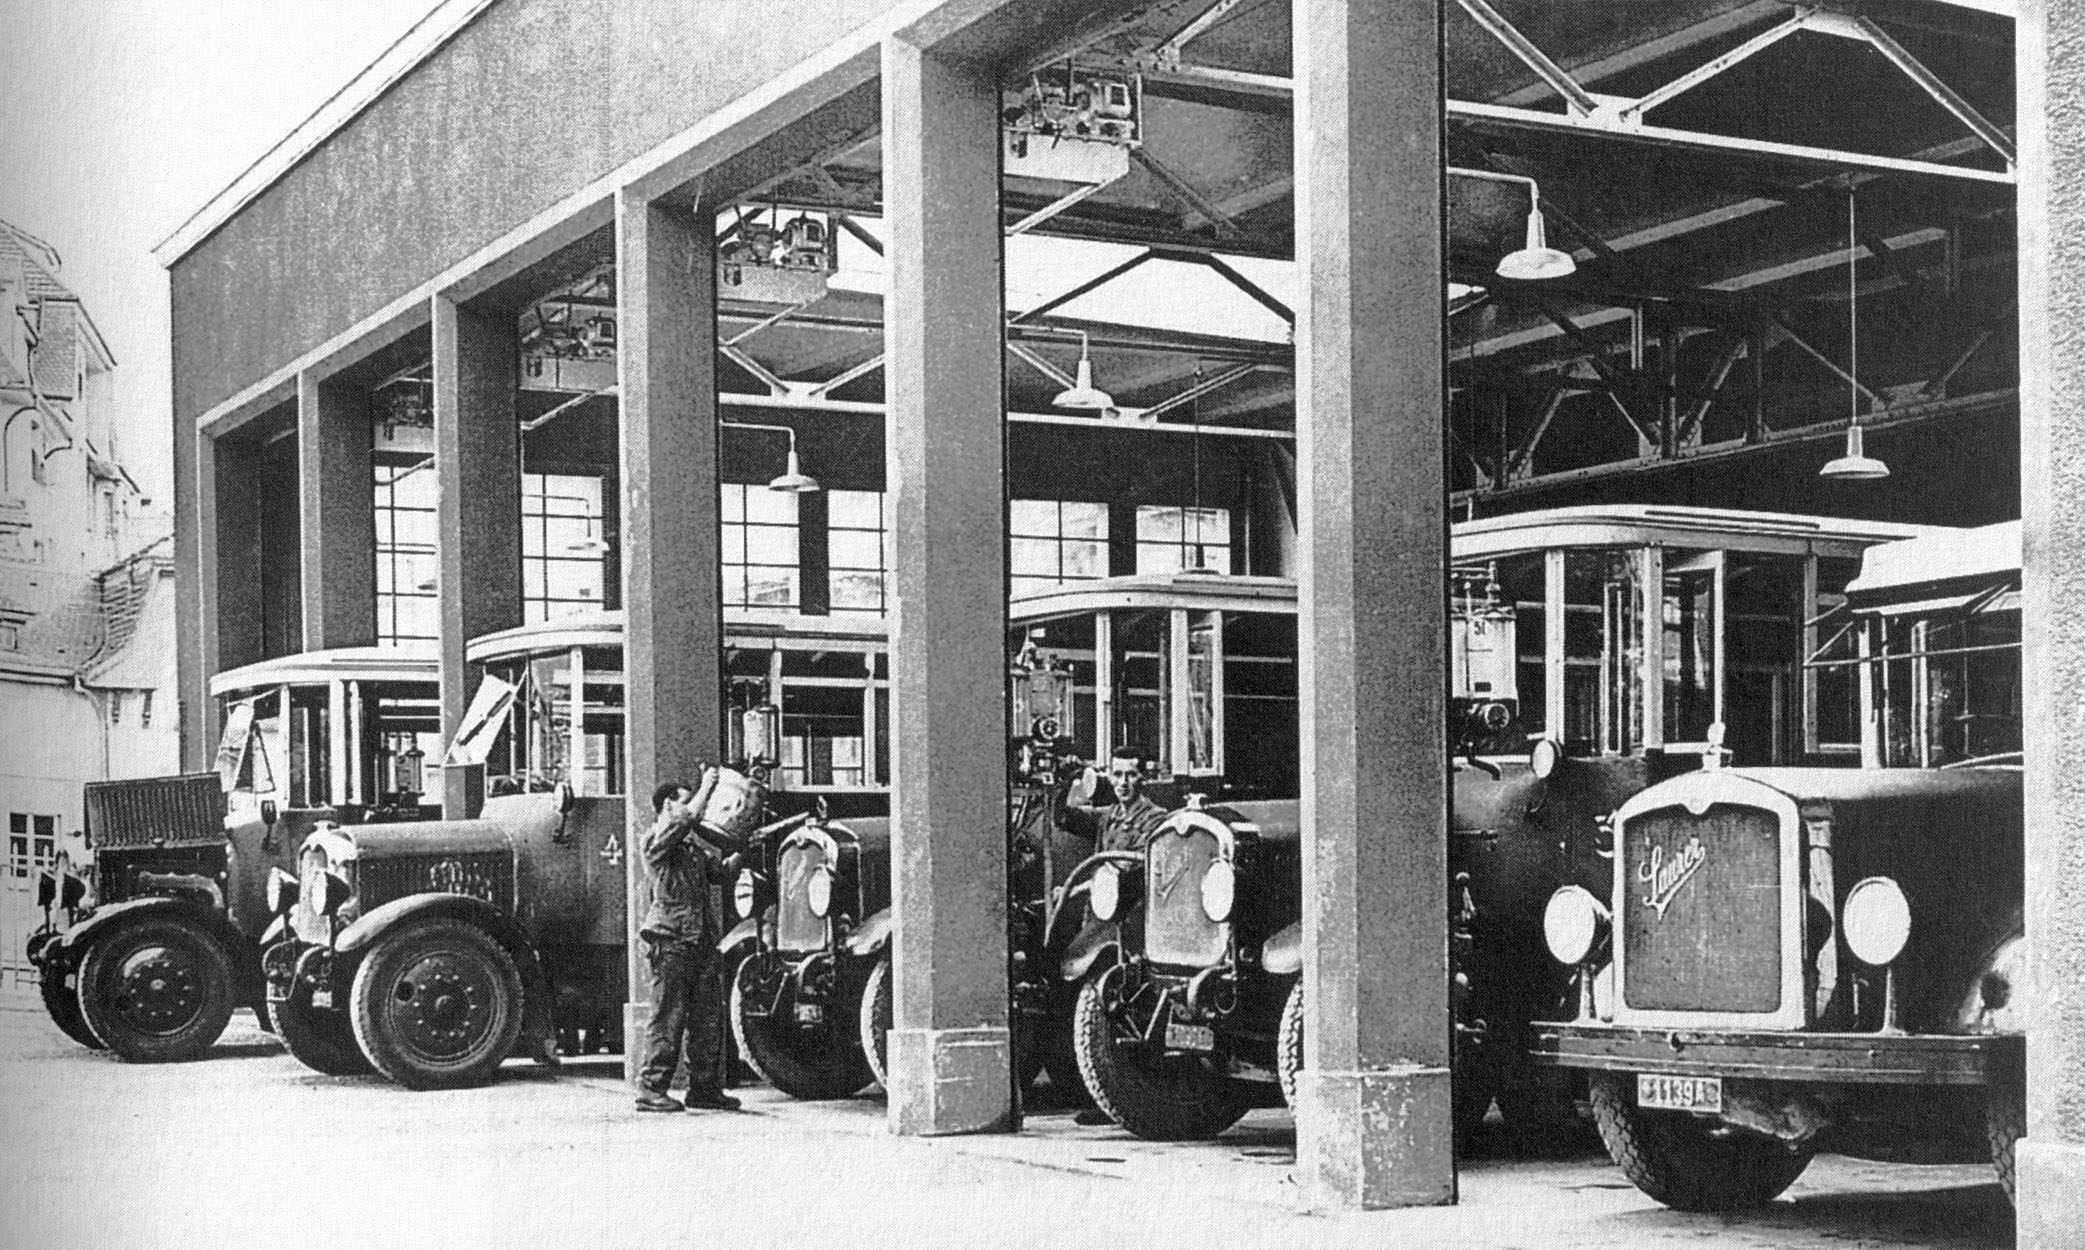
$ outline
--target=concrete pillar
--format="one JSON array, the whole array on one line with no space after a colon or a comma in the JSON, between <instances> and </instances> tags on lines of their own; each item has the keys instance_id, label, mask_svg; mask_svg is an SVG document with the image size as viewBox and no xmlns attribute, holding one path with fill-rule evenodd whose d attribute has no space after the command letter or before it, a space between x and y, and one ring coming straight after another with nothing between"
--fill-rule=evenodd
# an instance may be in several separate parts
<instances>
[{"instance_id":1,"label":"concrete pillar","mask_svg":"<svg viewBox=\"0 0 2085 1250\"><path fill-rule=\"evenodd\" d=\"M443 738L450 741L475 689L464 657L469 639L522 624L519 431L516 404L518 334L512 321L479 313L439 294L431 308L439 546L440 682ZM484 797L480 769L444 768L443 811L451 819L476 816Z\"/></svg>"},{"instance_id":2,"label":"concrete pillar","mask_svg":"<svg viewBox=\"0 0 2085 1250\"><path fill-rule=\"evenodd\" d=\"M2023 546L2026 921L2031 988L2027 1048L2027 1138L2017 1145L2018 1243L2023 1250L2054 1250L2085 1245L2085 746L2085 635L2077 627L2085 617L2085 361L2072 330L2085 315L2085 12L2063 0L2022 0L2016 22L2018 85L2018 245Z\"/></svg>"},{"instance_id":3,"label":"concrete pillar","mask_svg":"<svg viewBox=\"0 0 2085 1250\"><path fill-rule=\"evenodd\" d=\"M1452 1202L1457 1194L1452 1149L1446 907L1445 579L1446 537L1442 443L1443 282L1440 21L1437 5L1388 5L1362 0L1311 0L1296 7L1298 257L1310 296L1297 325L1304 864L1306 1051L1298 1121L1299 1191L1309 1209L1344 1210Z\"/></svg>"},{"instance_id":4,"label":"concrete pillar","mask_svg":"<svg viewBox=\"0 0 2085 1250\"><path fill-rule=\"evenodd\" d=\"M187 772L212 768L220 721L207 689L210 677L224 669L261 659L256 507L258 459L249 443L223 443L194 426L186 439L177 435L176 549L179 626L177 663L181 730L181 767Z\"/></svg>"},{"instance_id":5,"label":"concrete pillar","mask_svg":"<svg viewBox=\"0 0 2085 1250\"><path fill-rule=\"evenodd\" d=\"M886 332L889 409L886 438L892 498L895 610L892 646L893 892L896 918L894 1028L890 1038L890 1124L900 1134L929 1136L1016 1128L1011 1085L1006 900L1004 641L1006 618L1004 435L1002 387L1002 239L999 222L998 89L991 67L950 62L894 38L882 49L883 171L890 277Z\"/></svg>"},{"instance_id":6,"label":"concrete pillar","mask_svg":"<svg viewBox=\"0 0 2085 1250\"><path fill-rule=\"evenodd\" d=\"M624 194L617 203L623 607L625 614L628 843L633 847L652 819L648 797L665 780L694 780L699 766L722 757L722 632L716 383L714 224L709 211L695 217ZM630 1000L625 1009L626 1077L635 1082L651 989L636 936L651 895L640 857L626 856Z\"/></svg>"},{"instance_id":7,"label":"concrete pillar","mask_svg":"<svg viewBox=\"0 0 2085 1250\"><path fill-rule=\"evenodd\" d=\"M374 526L371 438L367 393L306 371L297 378L297 403L303 612L303 646L305 650L372 645L376 638Z\"/></svg>"}]
</instances>

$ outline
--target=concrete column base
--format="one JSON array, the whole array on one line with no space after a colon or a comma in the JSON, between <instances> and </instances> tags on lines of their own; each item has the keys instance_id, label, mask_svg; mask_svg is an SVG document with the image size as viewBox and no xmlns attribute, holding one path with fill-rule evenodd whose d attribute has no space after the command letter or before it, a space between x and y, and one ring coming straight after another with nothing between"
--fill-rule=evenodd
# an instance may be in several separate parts
<instances>
[{"instance_id":1,"label":"concrete column base","mask_svg":"<svg viewBox=\"0 0 2085 1250\"><path fill-rule=\"evenodd\" d=\"M1357 1072L1316 1072L1307 1069L1300 1074L1297 1154L1299 1198L1306 1212L1335 1212L1455 1203L1457 1196L1453 1151L1451 1079L1447 1068L1411 1067Z\"/></svg>"},{"instance_id":2,"label":"concrete column base","mask_svg":"<svg viewBox=\"0 0 2085 1250\"><path fill-rule=\"evenodd\" d=\"M623 1009L624 1074L627 1085L635 1090L644 1056L644 1040L651 1012L649 1002L626 1002Z\"/></svg>"},{"instance_id":3,"label":"concrete column base","mask_svg":"<svg viewBox=\"0 0 2085 1250\"><path fill-rule=\"evenodd\" d=\"M2085 1245L2085 1144L2023 1139L2016 1144L2017 1210L2017 1244L2020 1250L2068 1250Z\"/></svg>"},{"instance_id":4,"label":"concrete column base","mask_svg":"<svg viewBox=\"0 0 2085 1250\"><path fill-rule=\"evenodd\" d=\"M905 1136L935 1136L1012 1131L1015 1127L1011 1095L1012 1034L1005 1026L953 1029L893 1029L888 1035L889 1065L889 1121L892 1132Z\"/></svg>"}]
</instances>

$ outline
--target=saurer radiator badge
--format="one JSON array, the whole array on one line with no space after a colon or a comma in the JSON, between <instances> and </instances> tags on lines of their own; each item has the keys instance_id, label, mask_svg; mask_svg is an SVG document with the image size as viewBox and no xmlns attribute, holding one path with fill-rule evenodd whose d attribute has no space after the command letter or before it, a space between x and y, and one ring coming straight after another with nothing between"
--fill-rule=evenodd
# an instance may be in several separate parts
<instances>
[{"instance_id":1,"label":"saurer radiator badge","mask_svg":"<svg viewBox=\"0 0 2085 1250\"><path fill-rule=\"evenodd\" d=\"M1706 860L1707 852L1698 838L1689 838L1686 846L1667 860L1664 847L1653 846L1646 861L1638 868L1637 879L1648 888L1641 901L1662 919L1667 908Z\"/></svg>"}]
</instances>

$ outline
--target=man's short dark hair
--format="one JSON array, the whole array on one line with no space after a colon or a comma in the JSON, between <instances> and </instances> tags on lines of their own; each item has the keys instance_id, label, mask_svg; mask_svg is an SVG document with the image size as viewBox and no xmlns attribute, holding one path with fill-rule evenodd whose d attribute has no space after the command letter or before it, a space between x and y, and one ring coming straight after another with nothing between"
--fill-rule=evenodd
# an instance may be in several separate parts
<instances>
[{"instance_id":1,"label":"man's short dark hair","mask_svg":"<svg viewBox=\"0 0 2085 1250\"><path fill-rule=\"evenodd\" d=\"M1144 767L1145 759L1142 753L1137 747L1126 744L1122 744L1115 747L1110 753L1110 761L1119 760L1127 760L1133 762L1140 770Z\"/></svg>"},{"instance_id":2,"label":"man's short dark hair","mask_svg":"<svg viewBox=\"0 0 2085 1250\"><path fill-rule=\"evenodd\" d=\"M652 804L655 814L662 813L665 802L679 796L683 791L692 794L692 788L682 781L668 781L657 786L652 795Z\"/></svg>"}]
</instances>

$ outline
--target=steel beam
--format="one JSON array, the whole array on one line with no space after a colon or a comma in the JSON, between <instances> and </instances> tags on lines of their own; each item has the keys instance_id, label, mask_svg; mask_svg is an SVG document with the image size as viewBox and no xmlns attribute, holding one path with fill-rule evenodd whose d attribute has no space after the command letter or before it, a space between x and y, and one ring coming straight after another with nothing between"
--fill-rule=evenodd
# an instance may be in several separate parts
<instances>
[{"instance_id":1,"label":"steel beam","mask_svg":"<svg viewBox=\"0 0 2085 1250\"><path fill-rule=\"evenodd\" d=\"M1440 147L1441 21L1439 7L1360 0L1317 0L1296 6L1298 255L1309 297L1297 326L1301 642L1305 1052L1298 1092L1298 1193L1307 1208L1339 1211L1455 1201L1450 1081L1446 898L1445 583L1447 554L1443 446L1443 154Z\"/></svg>"},{"instance_id":2,"label":"steel beam","mask_svg":"<svg viewBox=\"0 0 2085 1250\"><path fill-rule=\"evenodd\" d=\"M1593 97L1566 71L1484 0L1459 0L1460 5L1467 14L1529 68L1578 114L1591 114L1598 106Z\"/></svg>"},{"instance_id":3,"label":"steel beam","mask_svg":"<svg viewBox=\"0 0 2085 1250\"><path fill-rule=\"evenodd\" d=\"M999 213L999 78L991 67L954 62L895 37L883 44L883 162L889 245L886 455L892 501L895 611L891 641L894 1026L889 1035L889 1121L904 1136L1015 1130L1008 975L1005 658L1007 575L1003 541L1005 514L1003 239Z\"/></svg>"}]
</instances>

